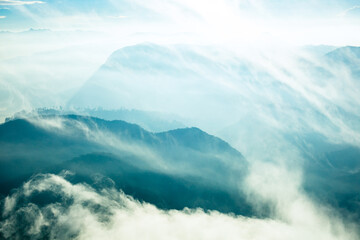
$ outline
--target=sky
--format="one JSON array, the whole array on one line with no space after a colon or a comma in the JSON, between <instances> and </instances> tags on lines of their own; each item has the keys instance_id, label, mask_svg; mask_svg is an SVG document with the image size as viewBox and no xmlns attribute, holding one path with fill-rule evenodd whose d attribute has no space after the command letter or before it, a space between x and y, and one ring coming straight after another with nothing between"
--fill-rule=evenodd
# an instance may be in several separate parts
<instances>
[{"instance_id":1,"label":"sky","mask_svg":"<svg viewBox=\"0 0 360 240\"><path fill-rule=\"evenodd\" d=\"M359 40L360 2L352 0L310 1L299 1L229 0L221 1L217 0L209 1L150 0L145 2L137 0L133 1L123 0L119 1L111 0L99 1L95 0L83 1L45 1L1 0L0 5L0 30L7 31L23 31L31 28L38 29L50 29L54 31L75 30L107 32L113 35L140 32L151 32L159 34L181 33L185 32L191 34L217 42L226 42L243 41L248 43L272 41L299 44L355 45Z\"/></svg>"}]
</instances>

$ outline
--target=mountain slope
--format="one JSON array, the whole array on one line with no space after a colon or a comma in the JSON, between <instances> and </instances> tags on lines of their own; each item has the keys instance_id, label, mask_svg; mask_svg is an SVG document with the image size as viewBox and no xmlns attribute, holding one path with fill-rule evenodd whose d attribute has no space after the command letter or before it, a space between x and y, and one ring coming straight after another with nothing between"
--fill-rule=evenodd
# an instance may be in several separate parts
<instances>
[{"instance_id":1,"label":"mountain slope","mask_svg":"<svg viewBox=\"0 0 360 240\"><path fill-rule=\"evenodd\" d=\"M185 207L210 209L247 215L252 215L251 209L245 200L244 195L239 188L247 172L247 163L242 155L225 142L196 128L179 129L167 132L157 133L148 132L137 125L121 121L107 121L96 118L73 115L64 116L47 116L30 119L15 119L0 125L0 172L2 177L0 184L1 194L7 195L12 188L17 187L31 176L38 173L56 173L69 171L75 174L70 177L74 183L83 181L95 186L100 178L109 183L113 182L116 187L137 198L154 204L159 207L168 209L172 208L181 209Z\"/></svg>"},{"instance_id":2,"label":"mountain slope","mask_svg":"<svg viewBox=\"0 0 360 240\"><path fill-rule=\"evenodd\" d=\"M184 118L206 120L211 125L227 120L223 116L229 112L230 107L227 103L238 103L241 99L231 86L233 79L232 74L236 74L236 78L246 78L250 75L246 65L231 57L224 58L224 61L234 61L229 69L225 68L222 63L214 60L222 56L216 48L211 48L187 45L173 45L167 46L145 43L122 48L112 53L107 60L79 90L68 103L68 107L101 107L113 109L118 109L124 107L132 109L170 113L174 113ZM218 114L214 115L215 110Z\"/></svg>"}]
</instances>

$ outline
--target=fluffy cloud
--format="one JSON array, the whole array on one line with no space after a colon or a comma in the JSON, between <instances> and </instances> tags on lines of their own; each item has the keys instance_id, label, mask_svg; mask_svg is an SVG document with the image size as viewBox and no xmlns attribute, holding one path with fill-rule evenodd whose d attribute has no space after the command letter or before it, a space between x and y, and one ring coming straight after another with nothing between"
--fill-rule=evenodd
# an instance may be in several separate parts
<instances>
[{"instance_id":1,"label":"fluffy cloud","mask_svg":"<svg viewBox=\"0 0 360 240\"><path fill-rule=\"evenodd\" d=\"M161 210L150 204L138 201L114 189L103 188L95 189L85 184L73 184L66 180L63 176L47 174L35 176L10 196L6 197L2 213L3 219L0 226L0 231L5 238L16 238L29 237L35 239L45 238L54 239L137 239L143 238L150 239L245 239L249 240L262 239L300 239L340 239L344 240L357 238L351 228L331 216L321 215L317 217L305 213L309 208L301 209L304 205L299 204L297 209L298 213L303 213L304 221L293 221L293 219L258 219L224 214L214 211L205 212L200 209L168 210Z\"/></svg>"}]
</instances>

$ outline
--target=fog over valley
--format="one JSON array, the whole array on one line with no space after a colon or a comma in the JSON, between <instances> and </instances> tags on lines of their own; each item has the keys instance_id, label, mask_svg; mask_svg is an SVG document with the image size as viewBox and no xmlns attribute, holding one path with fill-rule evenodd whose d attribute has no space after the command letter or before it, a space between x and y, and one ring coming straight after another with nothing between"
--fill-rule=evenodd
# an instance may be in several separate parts
<instances>
[{"instance_id":1,"label":"fog over valley","mask_svg":"<svg viewBox=\"0 0 360 240\"><path fill-rule=\"evenodd\" d=\"M169 1L165 0L136 1L120 0L54 1L0 0L0 239L242 239L246 240L267 239L326 239L355 240L360 238L360 11L359 2L351 0L311 1L216 0L211 2L200 0Z\"/></svg>"}]
</instances>

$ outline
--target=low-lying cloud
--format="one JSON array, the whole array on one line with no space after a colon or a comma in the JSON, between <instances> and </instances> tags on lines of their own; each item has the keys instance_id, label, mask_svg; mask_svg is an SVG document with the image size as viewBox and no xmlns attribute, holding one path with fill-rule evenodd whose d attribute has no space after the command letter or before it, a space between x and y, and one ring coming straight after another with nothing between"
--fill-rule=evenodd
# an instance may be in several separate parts
<instances>
[{"instance_id":1,"label":"low-lying cloud","mask_svg":"<svg viewBox=\"0 0 360 240\"><path fill-rule=\"evenodd\" d=\"M295 239L340 239L345 240L358 238L351 226L344 223L335 217L326 213L320 208L315 208L312 203L300 198L294 200L290 207L286 207L282 210L288 218L275 216L271 219L259 219L223 214L216 211L205 212L200 209L168 210L161 210L150 204L138 201L113 188L105 188L95 189L88 185L82 184L73 184L60 175L45 174L36 176L27 182L10 196L6 197L2 211L2 220L0 230L4 238L20 238L29 237L35 239L47 238L52 239L145 239L245 239L249 240L262 239L286 240Z\"/></svg>"}]
</instances>

